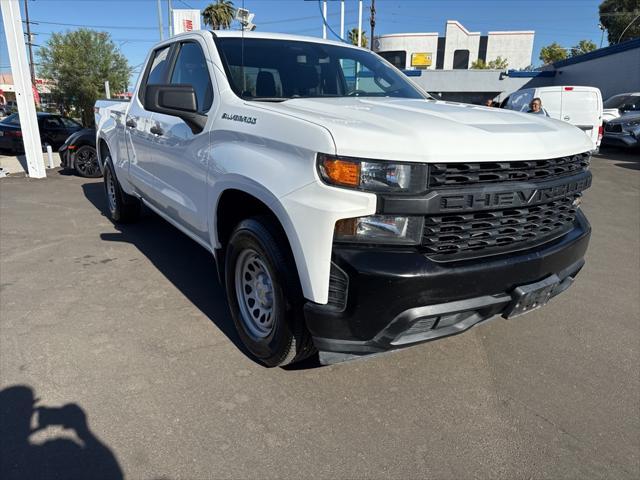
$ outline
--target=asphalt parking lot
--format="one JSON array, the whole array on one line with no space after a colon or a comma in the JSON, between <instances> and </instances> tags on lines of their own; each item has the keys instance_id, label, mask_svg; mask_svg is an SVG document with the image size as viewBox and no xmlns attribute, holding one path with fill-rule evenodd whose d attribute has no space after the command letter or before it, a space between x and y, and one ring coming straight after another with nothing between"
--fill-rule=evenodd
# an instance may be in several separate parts
<instances>
[{"instance_id":1,"label":"asphalt parking lot","mask_svg":"<svg viewBox=\"0 0 640 480\"><path fill-rule=\"evenodd\" d=\"M11 176L0 181L0 478L73 478L190 479L219 478L431 478L577 479L594 478L638 479L640 468L640 155L610 151L593 159L594 183L582 203L594 229L586 266L573 287L542 310L511 321L498 319L463 334L380 357L318 368L311 362L296 370L266 369L250 360L239 347L211 259L204 250L160 219L148 213L140 224L117 228L104 216L102 183L51 171L46 181Z\"/></svg>"}]
</instances>

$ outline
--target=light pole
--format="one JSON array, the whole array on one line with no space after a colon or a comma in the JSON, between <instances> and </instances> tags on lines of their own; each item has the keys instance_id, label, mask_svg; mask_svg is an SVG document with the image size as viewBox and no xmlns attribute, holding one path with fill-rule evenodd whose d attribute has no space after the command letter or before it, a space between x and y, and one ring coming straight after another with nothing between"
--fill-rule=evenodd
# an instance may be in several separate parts
<instances>
[{"instance_id":1,"label":"light pole","mask_svg":"<svg viewBox=\"0 0 640 480\"><path fill-rule=\"evenodd\" d=\"M157 0L158 20L159 32L161 42L163 39L163 32L162 17L162 13L161 0Z\"/></svg>"},{"instance_id":2,"label":"light pole","mask_svg":"<svg viewBox=\"0 0 640 480\"><path fill-rule=\"evenodd\" d=\"M600 22L598 25L602 32L601 34L601 38L600 47L598 48L602 48L603 43L604 33L606 29Z\"/></svg>"}]
</instances>

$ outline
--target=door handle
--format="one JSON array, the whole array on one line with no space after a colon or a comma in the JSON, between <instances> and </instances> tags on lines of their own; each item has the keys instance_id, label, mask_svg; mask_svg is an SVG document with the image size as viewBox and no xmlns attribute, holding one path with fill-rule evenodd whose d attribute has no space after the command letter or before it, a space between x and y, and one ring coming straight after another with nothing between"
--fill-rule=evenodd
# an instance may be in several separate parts
<instances>
[{"instance_id":1,"label":"door handle","mask_svg":"<svg viewBox=\"0 0 640 480\"><path fill-rule=\"evenodd\" d=\"M136 121L130 118L126 120L126 127L132 128L136 128L137 126L137 125Z\"/></svg>"},{"instance_id":2,"label":"door handle","mask_svg":"<svg viewBox=\"0 0 640 480\"><path fill-rule=\"evenodd\" d=\"M150 128L150 132L155 135L161 136L164 132L162 128L156 125Z\"/></svg>"}]
</instances>

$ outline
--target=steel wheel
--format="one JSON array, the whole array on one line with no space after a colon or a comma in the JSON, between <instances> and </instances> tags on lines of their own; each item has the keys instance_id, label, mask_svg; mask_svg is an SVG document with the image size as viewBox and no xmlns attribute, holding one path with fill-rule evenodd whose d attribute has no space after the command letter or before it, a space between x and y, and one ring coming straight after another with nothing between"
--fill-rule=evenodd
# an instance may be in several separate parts
<instances>
[{"instance_id":1,"label":"steel wheel","mask_svg":"<svg viewBox=\"0 0 640 480\"><path fill-rule=\"evenodd\" d=\"M112 217L116 215L117 207L117 192L115 182L113 175L110 171L107 171L105 177L105 182L107 197L108 206L110 213Z\"/></svg>"},{"instance_id":2,"label":"steel wheel","mask_svg":"<svg viewBox=\"0 0 640 480\"><path fill-rule=\"evenodd\" d=\"M265 262L254 249L246 249L240 253L236 263L235 276L236 293L242 320L248 334L255 339L266 338L272 332L273 328L275 301L272 276Z\"/></svg>"},{"instance_id":3,"label":"steel wheel","mask_svg":"<svg viewBox=\"0 0 640 480\"><path fill-rule=\"evenodd\" d=\"M74 160L75 168L80 175L84 177L89 177L93 178L98 177L101 175L100 169L98 164L96 150L92 147L88 145L84 145L77 150Z\"/></svg>"}]
</instances>

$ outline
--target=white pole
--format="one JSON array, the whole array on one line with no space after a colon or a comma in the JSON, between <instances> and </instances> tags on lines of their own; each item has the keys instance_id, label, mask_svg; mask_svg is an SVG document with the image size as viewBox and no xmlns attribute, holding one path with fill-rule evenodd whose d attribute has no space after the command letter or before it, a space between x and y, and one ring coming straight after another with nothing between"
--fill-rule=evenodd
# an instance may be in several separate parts
<instances>
[{"instance_id":1,"label":"white pole","mask_svg":"<svg viewBox=\"0 0 640 480\"><path fill-rule=\"evenodd\" d=\"M46 146L48 161L48 166L51 170L52 169L54 168L53 153L51 145L47 144Z\"/></svg>"},{"instance_id":2,"label":"white pole","mask_svg":"<svg viewBox=\"0 0 640 480\"><path fill-rule=\"evenodd\" d=\"M362 25L363 5L362 0L359 0L359 7L358 34L358 46L361 47L362 45Z\"/></svg>"},{"instance_id":3,"label":"white pole","mask_svg":"<svg viewBox=\"0 0 640 480\"><path fill-rule=\"evenodd\" d=\"M172 12L172 4L171 0L168 0L168 26L169 34L168 32L169 37L173 36L173 31Z\"/></svg>"},{"instance_id":4,"label":"white pole","mask_svg":"<svg viewBox=\"0 0 640 480\"><path fill-rule=\"evenodd\" d=\"M163 36L162 11L162 9L161 5L160 0L157 0L158 20L159 32L161 41L164 39Z\"/></svg>"},{"instance_id":5,"label":"white pole","mask_svg":"<svg viewBox=\"0 0 640 480\"><path fill-rule=\"evenodd\" d=\"M1 0L0 4L5 32L18 109L21 122L21 128L29 176L33 178L46 178L46 173L42 153L42 147L36 114L34 97L24 40L20 9L18 0Z\"/></svg>"},{"instance_id":6,"label":"white pole","mask_svg":"<svg viewBox=\"0 0 640 480\"><path fill-rule=\"evenodd\" d=\"M327 29L326 25L327 13L327 0L324 0L323 3L323 39L327 39Z\"/></svg>"},{"instance_id":7,"label":"white pole","mask_svg":"<svg viewBox=\"0 0 640 480\"><path fill-rule=\"evenodd\" d=\"M341 7L340 34L342 40L344 40L345 36L344 28L345 10L344 0L341 0Z\"/></svg>"},{"instance_id":8,"label":"white pole","mask_svg":"<svg viewBox=\"0 0 640 480\"><path fill-rule=\"evenodd\" d=\"M105 98L109 99L111 98L110 93L110 87L109 82L107 79L104 83L105 91Z\"/></svg>"}]
</instances>

